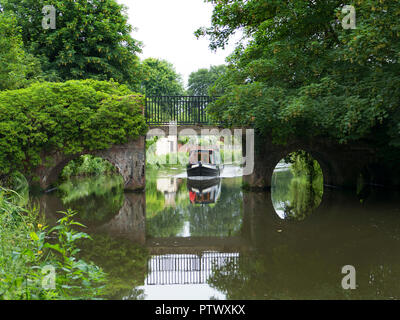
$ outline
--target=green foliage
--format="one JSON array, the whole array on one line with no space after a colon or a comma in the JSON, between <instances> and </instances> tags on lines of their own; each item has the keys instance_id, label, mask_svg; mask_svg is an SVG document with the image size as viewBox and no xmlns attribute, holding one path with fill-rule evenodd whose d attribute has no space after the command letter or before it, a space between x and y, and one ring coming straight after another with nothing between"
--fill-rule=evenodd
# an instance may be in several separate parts
<instances>
[{"instance_id":1,"label":"green foliage","mask_svg":"<svg viewBox=\"0 0 400 320\"><path fill-rule=\"evenodd\" d=\"M321 203L324 189L323 180L323 175L322 170L318 162L312 158L310 154L304 151L298 151L292 153L287 157L287 161L291 164L290 170L274 171L272 179L272 190L271 195L273 204L276 210L284 214L285 218L299 221L303 220L315 211Z\"/></svg>"},{"instance_id":2,"label":"green foliage","mask_svg":"<svg viewBox=\"0 0 400 320\"><path fill-rule=\"evenodd\" d=\"M293 178L290 182L289 187L289 191L286 197L287 200L284 206L284 211L287 218L298 221L302 221L315 211L321 203L322 199L323 192L323 188L322 179L318 179L318 183L310 184L307 177L301 177ZM284 199L280 199L281 201Z\"/></svg>"},{"instance_id":3,"label":"green foliage","mask_svg":"<svg viewBox=\"0 0 400 320\"><path fill-rule=\"evenodd\" d=\"M16 192L9 193L9 199L14 203L20 206L26 206L29 201L29 184L25 176L19 171L16 171L11 174L5 177L2 181L0 179L0 186L14 191Z\"/></svg>"},{"instance_id":4,"label":"green foliage","mask_svg":"<svg viewBox=\"0 0 400 320\"><path fill-rule=\"evenodd\" d=\"M291 168L292 174L293 172L294 177L307 177L308 181L312 184L317 178L323 177L323 173L321 168L318 162L307 152L300 150L301 151L294 152L289 155L292 164Z\"/></svg>"},{"instance_id":5,"label":"green foliage","mask_svg":"<svg viewBox=\"0 0 400 320\"><path fill-rule=\"evenodd\" d=\"M50 249L56 258L55 263L57 272L56 283L56 289L58 286L62 296L74 299L92 299L101 295L103 291L100 285L104 283L106 279L102 269L92 263L88 263L76 257L80 250L77 246L77 241L84 239L91 239L89 235L83 232L79 232L75 230L75 226L85 227L72 219L78 213L70 210L61 213L65 216L57 221L57 225L49 230L48 234L53 236L57 239L54 243L44 242L42 248L46 248Z\"/></svg>"},{"instance_id":6,"label":"green foliage","mask_svg":"<svg viewBox=\"0 0 400 320\"><path fill-rule=\"evenodd\" d=\"M0 172L4 174L17 170L24 172L42 163L40 155L41 151L60 150L67 154L74 154L84 151L104 149L113 144L126 143L129 138L135 138L146 133L147 127L142 110L144 104L142 96L134 95L126 86L111 82L104 82L92 80L70 81L63 83L41 83L35 84L25 89L1 92L0 97L0 158Z\"/></svg>"},{"instance_id":7,"label":"green foliage","mask_svg":"<svg viewBox=\"0 0 400 320\"><path fill-rule=\"evenodd\" d=\"M101 225L109 221L118 213L124 202L124 183L121 175L106 176L102 175L88 178L72 178L61 184L58 188L57 194L61 199L64 207L72 209L79 212L76 216L77 220L91 227L95 225Z\"/></svg>"},{"instance_id":8,"label":"green foliage","mask_svg":"<svg viewBox=\"0 0 400 320\"><path fill-rule=\"evenodd\" d=\"M142 66L144 79L142 85L144 89L144 93L149 96L153 95L158 96L166 95L173 96L184 95L184 90L182 81L181 76L177 74L172 64L166 61L153 58L148 58L143 61Z\"/></svg>"},{"instance_id":9,"label":"green foliage","mask_svg":"<svg viewBox=\"0 0 400 320\"><path fill-rule=\"evenodd\" d=\"M4 12L0 12L0 90L9 90L21 88L29 84L31 78L36 78L38 73L40 73L40 68L38 60L31 55L26 53L24 49L20 28L18 27L16 19L14 16Z\"/></svg>"},{"instance_id":10,"label":"green foliage","mask_svg":"<svg viewBox=\"0 0 400 320\"><path fill-rule=\"evenodd\" d=\"M158 138L160 137L157 136L153 137L149 139L146 140L146 150L147 150L152 146L157 143L157 141L160 139Z\"/></svg>"},{"instance_id":11,"label":"green foliage","mask_svg":"<svg viewBox=\"0 0 400 320\"><path fill-rule=\"evenodd\" d=\"M218 79L226 72L226 65L221 65L219 66L212 66L208 69L200 69L196 72L192 72L189 76L188 87L188 95L199 96L205 96L209 95L211 89L215 84ZM212 93L215 95L218 95L217 91Z\"/></svg>"},{"instance_id":12,"label":"green foliage","mask_svg":"<svg viewBox=\"0 0 400 320\"><path fill-rule=\"evenodd\" d=\"M164 209L168 206L166 202L164 193L157 189L157 183L161 176L168 176L172 174L172 170L167 168L162 168L162 172L161 169L153 166L148 166L146 169L146 219L152 218L158 214L163 212ZM175 203L176 203L185 208L189 205L189 201L176 199ZM178 180L178 188L181 192L185 192L186 187L186 183L180 184L182 180Z\"/></svg>"},{"instance_id":13,"label":"green foliage","mask_svg":"<svg viewBox=\"0 0 400 320\"><path fill-rule=\"evenodd\" d=\"M254 126L260 135L272 137L275 142L284 143L290 136L328 136L342 143L365 138L370 144L383 148L389 144L396 147L400 146L399 108L400 90L399 63L400 41L400 28L397 22L400 16L400 2L384 0L351 1L329 0L311 2L307 0L282 2L276 1L250 0L217 1L209 0L214 6L212 25L209 29L199 29L195 34L210 36L212 48L223 47L234 33L241 27L248 41L239 45L229 60L228 72L217 85L226 93L210 109L214 118L232 125ZM354 5L357 13L357 29L347 30L342 28L341 21L344 17L340 9L345 5Z\"/></svg>"},{"instance_id":14,"label":"green foliage","mask_svg":"<svg viewBox=\"0 0 400 320\"><path fill-rule=\"evenodd\" d=\"M236 150L238 149L230 150L228 149L226 153L225 154L225 149L222 147L221 146L220 153L221 157L221 161L225 164L230 164L231 161L231 163L239 166L242 165L243 157L243 155L242 150ZM227 157L225 161L225 156ZM228 161L229 158L229 163Z\"/></svg>"},{"instance_id":15,"label":"green foliage","mask_svg":"<svg viewBox=\"0 0 400 320\"><path fill-rule=\"evenodd\" d=\"M159 140L159 136L146 140L146 166L149 167L159 168L178 167L186 167L189 161L189 152L179 151L175 153L170 153L159 155L157 155L157 141ZM189 141L184 138L178 143Z\"/></svg>"},{"instance_id":16,"label":"green foliage","mask_svg":"<svg viewBox=\"0 0 400 320\"><path fill-rule=\"evenodd\" d=\"M187 144L190 142L190 137L186 136L178 136L178 143L182 145L186 145Z\"/></svg>"},{"instance_id":17,"label":"green foliage","mask_svg":"<svg viewBox=\"0 0 400 320\"><path fill-rule=\"evenodd\" d=\"M135 288L144 284L145 278L147 271L147 265L148 253L145 248L139 246L134 244L128 240L117 238L111 238L110 236L98 234L93 236L93 241L87 242L82 242L81 247L82 250L79 255L86 261L91 261L97 265L101 266L108 276L108 280L104 290L103 297L107 299L115 300L127 299L133 299L138 298L136 294L133 298L131 293L135 293Z\"/></svg>"},{"instance_id":18,"label":"green foliage","mask_svg":"<svg viewBox=\"0 0 400 320\"><path fill-rule=\"evenodd\" d=\"M2 7L7 11L13 12L22 31L22 38L27 51L40 59L46 79L50 81L62 81L76 79L116 80L117 82L126 84L133 90L139 90L140 81L139 76L140 70L139 66L140 62L137 54L140 50L140 43L131 37L132 27L129 25L125 7L114 0L95 0L91 1L81 0L76 1L54 0L49 1L41 0L2 0ZM42 8L46 5L53 5L56 9L56 29L43 30L42 23L43 15Z\"/></svg>"},{"instance_id":19,"label":"green foliage","mask_svg":"<svg viewBox=\"0 0 400 320\"><path fill-rule=\"evenodd\" d=\"M117 169L109 162L101 158L88 155L84 155L79 158L75 160L70 161L67 166L65 166L60 176L64 179L68 179L72 177L83 176L88 176L109 175L117 173Z\"/></svg>"},{"instance_id":20,"label":"green foliage","mask_svg":"<svg viewBox=\"0 0 400 320\"><path fill-rule=\"evenodd\" d=\"M154 216L158 213L163 211L165 207L165 197L163 193L157 190L157 186L156 185L153 180L153 182L148 183L146 187L146 210L147 218L150 218Z\"/></svg>"},{"instance_id":21,"label":"green foliage","mask_svg":"<svg viewBox=\"0 0 400 320\"><path fill-rule=\"evenodd\" d=\"M8 300L34 300L41 299L45 300L86 299L95 299L101 292L101 286L105 279L105 274L96 266L76 258L79 249L75 246L78 239L87 239L88 235L82 232L75 231L72 227L80 224L73 221L74 213L69 211L65 213L63 218L59 220L57 225L49 230L44 224L39 217L37 209L20 207L14 203L15 196L19 196L14 191L1 189L0 194L0 298ZM49 266L55 269L55 282L53 288L45 288L43 285L45 278L44 268Z\"/></svg>"},{"instance_id":22,"label":"green foliage","mask_svg":"<svg viewBox=\"0 0 400 320\"><path fill-rule=\"evenodd\" d=\"M146 237L173 237L177 236L184 226L185 219L182 211L181 208L176 209L172 207L166 207L155 215L150 218L146 219Z\"/></svg>"},{"instance_id":23,"label":"green foliage","mask_svg":"<svg viewBox=\"0 0 400 320\"><path fill-rule=\"evenodd\" d=\"M185 167L189 162L189 153L187 152L179 152L175 154L171 158L171 154L159 155L156 154L154 149L151 148L148 150L146 160L147 166L152 167L160 168L177 167Z\"/></svg>"}]
</instances>

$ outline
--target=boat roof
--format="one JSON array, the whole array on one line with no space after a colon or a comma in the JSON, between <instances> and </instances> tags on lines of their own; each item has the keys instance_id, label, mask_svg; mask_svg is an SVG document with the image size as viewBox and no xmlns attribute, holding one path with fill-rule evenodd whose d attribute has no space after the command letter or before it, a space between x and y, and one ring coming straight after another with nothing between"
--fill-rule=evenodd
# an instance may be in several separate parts
<instances>
[{"instance_id":1,"label":"boat roof","mask_svg":"<svg viewBox=\"0 0 400 320\"><path fill-rule=\"evenodd\" d=\"M195 151L219 151L219 147L215 146L195 146L197 147L192 147L190 150L190 152Z\"/></svg>"}]
</instances>

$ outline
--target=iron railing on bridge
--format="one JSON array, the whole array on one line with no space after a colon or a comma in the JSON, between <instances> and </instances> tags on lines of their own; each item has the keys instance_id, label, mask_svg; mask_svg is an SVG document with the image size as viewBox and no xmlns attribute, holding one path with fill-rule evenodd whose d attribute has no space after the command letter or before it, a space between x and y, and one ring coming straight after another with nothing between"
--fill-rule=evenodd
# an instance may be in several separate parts
<instances>
[{"instance_id":1,"label":"iron railing on bridge","mask_svg":"<svg viewBox=\"0 0 400 320\"><path fill-rule=\"evenodd\" d=\"M174 123L178 125L206 125L211 123L207 113L207 107L210 103L215 101L215 98L207 96L147 96L146 99L145 113L146 121L149 125L167 125L171 123Z\"/></svg>"}]
</instances>

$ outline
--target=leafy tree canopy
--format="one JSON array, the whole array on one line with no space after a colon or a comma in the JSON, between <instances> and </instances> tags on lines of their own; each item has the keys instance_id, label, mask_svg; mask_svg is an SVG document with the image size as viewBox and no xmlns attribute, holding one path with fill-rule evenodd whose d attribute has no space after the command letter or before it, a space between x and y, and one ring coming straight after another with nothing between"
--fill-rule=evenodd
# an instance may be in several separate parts
<instances>
[{"instance_id":1,"label":"leafy tree canopy","mask_svg":"<svg viewBox=\"0 0 400 320\"><path fill-rule=\"evenodd\" d=\"M148 58L143 61L142 66L144 79L142 83L142 91L144 91L146 95L168 95L172 96L184 94L184 90L182 81L181 77L175 70L172 64L164 60L157 59L153 58Z\"/></svg>"},{"instance_id":2,"label":"leafy tree canopy","mask_svg":"<svg viewBox=\"0 0 400 320\"><path fill-rule=\"evenodd\" d=\"M143 97L132 93L127 86L112 82L89 80L78 81L74 80L63 83L37 83L24 89L4 91L0 92L0 176L16 170L26 172L47 160L41 158L42 151L51 150L60 150L67 154L73 154L88 150L99 150L107 148L111 145L126 143L129 138L135 138L146 133L147 127L143 114Z\"/></svg>"},{"instance_id":3,"label":"leafy tree canopy","mask_svg":"<svg viewBox=\"0 0 400 320\"><path fill-rule=\"evenodd\" d=\"M129 85L132 90L139 90L139 59L136 54L140 51L140 43L131 37L132 26L127 23L128 19L125 7L114 0L52 0L48 1L42 0L2 0L2 6L4 10L13 12L22 31L22 39L27 50L35 56L40 58L47 79L51 81L58 80L84 79L88 78L100 80L108 80L113 79L121 83ZM56 9L56 29L49 29L45 30L42 26L43 15L42 10L45 5L53 5Z\"/></svg>"},{"instance_id":4,"label":"leafy tree canopy","mask_svg":"<svg viewBox=\"0 0 400 320\"><path fill-rule=\"evenodd\" d=\"M40 73L39 62L32 55L25 53L20 28L18 28L16 19L11 15L0 11L0 90L13 89L18 89L28 84L30 79L35 78L37 73Z\"/></svg>"},{"instance_id":5,"label":"leafy tree canopy","mask_svg":"<svg viewBox=\"0 0 400 320\"><path fill-rule=\"evenodd\" d=\"M400 92L400 23L400 2L387 0L368 0L360 1L325 0L317 1L238 0L222 1L208 0L214 7L211 27L197 30L196 35L210 36L211 48L223 47L235 32L240 29L244 32L247 41L240 44L229 60L229 69L220 84L225 93L211 109L214 117L227 123L255 127L260 134L273 137L275 142L284 142L291 136L329 136L341 142L360 139L369 139L383 145L400 146L400 114L399 110ZM353 5L356 10L356 29L345 30L342 26L342 21L347 15L341 12L344 5Z\"/></svg>"},{"instance_id":6,"label":"leafy tree canopy","mask_svg":"<svg viewBox=\"0 0 400 320\"><path fill-rule=\"evenodd\" d=\"M209 95L209 91L215 84L218 79L225 73L226 69L226 65L222 65L218 66L212 66L208 69L204 68L190 74L188 84L188 94L190 95L205 96Z\"/></svg>"}]
</instances>

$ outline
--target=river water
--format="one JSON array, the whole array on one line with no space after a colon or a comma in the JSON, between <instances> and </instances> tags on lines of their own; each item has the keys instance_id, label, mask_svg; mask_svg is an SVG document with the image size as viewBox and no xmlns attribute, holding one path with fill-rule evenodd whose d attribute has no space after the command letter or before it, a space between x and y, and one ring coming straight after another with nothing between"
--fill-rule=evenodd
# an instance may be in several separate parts
<instances>
[{"instance_id":1,"label":"river water","mask_svg":"<svg viewBox=\"0 0 400 320\"><path fill-rule=\"evenodd\" d=\"M368 189L358 194L338 189L319 189L311 192L299 181L295 179L288 167L280 166L274 174L272 191L250 192L242 190L241 168L227 166L220 179L188 181L183 171L175 168L165 170L147 169L146 194L124 193L119 176L75 179L61 185L58 191L39 197L40 205L51 225L56 222L60 212L69 208L79 211L76 218L88 227L86 231L93 236L93 241L82 249L84 253L111 275L106 298L111 299L159 299L163 300L196 299L400 299L400 200L398 192L381 189ZM356 290L345 290L342 286L342 268L349 265L355 268Z\"/></svg>"}]
</instances>

